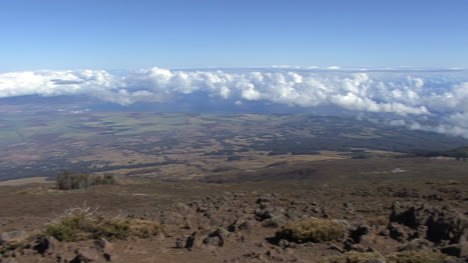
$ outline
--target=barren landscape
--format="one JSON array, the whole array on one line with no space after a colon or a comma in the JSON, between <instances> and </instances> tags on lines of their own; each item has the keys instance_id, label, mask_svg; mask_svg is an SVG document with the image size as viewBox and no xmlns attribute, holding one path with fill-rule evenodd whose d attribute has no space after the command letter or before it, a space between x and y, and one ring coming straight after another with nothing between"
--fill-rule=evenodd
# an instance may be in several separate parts
<instances>
[{"instance_id":1,"label":"barren landscape","mask_svg":"<svg viewBox=\"0 0 468 263\"><path fill-rule=\"evenodd\" d=\"M0 234L0 263L415 263L468 263L468 0L418 1L335 0L331 1L283 0L187 0L165 1L143 0L13 0L0 2Z\"/></svg>"},{"instance_id":2,"label":"barren landscape","mask_svg":"<svg viewBox=\"0 0 468 263\"><path fill-rule=\"evenodd\" d=\"M347 117L303 115L217 114L192 114L136 112L98 112L78 111L68 108L57 112L46 110L40 113L32 113L18 107L16 111L4 108L2 118L0 204L1 262L328 262L465 262L468 253L467 244L468 184L466 155L465 140L427 132L405 130L372 120L359 120ZM112 173L117 179L117 183L72 190L61 190L53 179L66 170L99 175ZM126 227L125 234L118 234L117 228L100 236L98 230L80 229L85 225L116 224ZM315 228L336 227L337 234L308 232ZM66 220L83 220L71 230Z\"/></svg>"},{"instance_id":3,"label":"barren landscape","mask_svg":"<svg viewBox=\"0 0 468 263\"><path fill-rule=\"evenodd\" d=\"M190 182L166 182L150 179L120 179L116 185L103 185L80 190L58 190L53 183L16 186L4 186L0 188L2 208L0 232L24 238L28 235L42 231L52 222L57 222L71 208L92 211L97 215L118 219L133 218L156 222L164 227L157 235L145 237L113 238L70 242L58 241L52 237L34 239L12 251L3 249L2 262L78 262L323 262L368 262L338 259L345 256L381 259L385 256L420 251L434 254L424 255L426 259L447 254L438 254L431 251L442 251L455 258L451 262L458 262L455 257L466 257L466 216L468 209L466 169L467 163L462 161L418 158L414 159L380 159L372 164L367 160L330 160L283 167L281 172L255 174L254 181L237 179L236 182L216 183ZM312 218L337 222L346 230L343 234L324 242L300 241L287 238L278 238L276 233L290 222L300 222ZM289 175L297 173L302 176L292 181ZM388 261L393 262L442 262L438 261ZM43 251L39 249L44 242L48 243ZM401 213L408 213L401 219Z\"/></svg>"}]
</instances>

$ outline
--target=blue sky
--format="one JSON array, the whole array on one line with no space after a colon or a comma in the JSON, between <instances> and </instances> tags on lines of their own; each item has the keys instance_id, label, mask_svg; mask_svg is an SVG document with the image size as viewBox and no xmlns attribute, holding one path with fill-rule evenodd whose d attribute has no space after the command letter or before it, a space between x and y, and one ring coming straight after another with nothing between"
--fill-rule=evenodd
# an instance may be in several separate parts
<instances>
[{"instance_id":1,"label":"blue sky","mask_svg":"<svg viewBox=\"0 0 468 263\"><path fill-rule=\"evenodd\" d=\"M341 1L285 0L188 1L112 0L15 0L2 2L0 8L0 72L45 69L135 69L156 66L166 68L229 67L259 67L275 65L321 66L400 66L433 67L468 67L468 0L431 1L409 0L378 1L374 0Z\"/></svg>"}]
</instances>

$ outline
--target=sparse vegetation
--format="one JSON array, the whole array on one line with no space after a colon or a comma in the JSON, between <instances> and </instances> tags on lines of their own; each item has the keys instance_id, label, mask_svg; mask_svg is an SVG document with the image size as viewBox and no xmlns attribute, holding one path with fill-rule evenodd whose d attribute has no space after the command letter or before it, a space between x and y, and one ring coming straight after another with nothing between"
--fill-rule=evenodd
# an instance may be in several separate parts
<instances>
[{"instance_id":1,"label":"sparse vegetation","mask_svg":"<svg viewBox=\"0 0 468 263\"><path fill-rule=\"evenodd\" d=\"M323 260L322 263L364 263L374 259L386 260L384 256L378 253L370 253L372 252L365 253L353 251L351 251L339 256L335 257L331 257Z\"/></svg>"},{"instance_id":2,"label":"sparse vegetation","mask_svg":"<svg viewBox=\"0 0 468 263\"><path fill-rule=\"evenodd\" d=\"M436 150L442 151L466 145L468 140L460 138L444 136L440 134L406 130L347 117L302 115L291 114L283 115L237 115L204 114L136 113L86 112L79 121L72 115L49 113L39 118L25 110L22 118L8 114L2 115L2 124L5 128L0 131L0 143L7 145L11 152L10 157L4 159L0 171L0 179L5 180L41 176L45 176L65 170L99 173L122 169L132 170L159 167L163 175L167 166L171 167L167 173L172 174L172 164L178 164L185 169L185 156L198 157L208 161L207 165L201 165L201 169L213 169L213 163L217 164L227 158L233 162L243 162L263 160L263 154L270 153L270 157L276 161L277 155L310 155L318 155L326 151L339 151L345 157L350 158L364 154L380 157L374 150L393 152L421 154ZM21 156L25 152L53 153L54 146L63 150L68 154L64 155L44 154L40 156L32 154L27 155L32 160L23 160L15 156ZM176 149L177 154L166 160L151 157L172 149ZM466 151L459 149L455 152L449 151L450 156L461 158ZM148 139L147 132L157 136L164 136L164 140ZM120 143L131 133L133 143ZM82 147L69 147L70 140ZM89 138L93 138L93 144L86 144ZM18 140L23 141L24 145L15 144ZM241 153L247 153L240 157L233 157ZM125 151L128 156L121 154Z\"/></svg>"},{"instance_id":3,"label":"sparse vegetation","mask_svg":"<svg viewBox=\"0 0 468 263\"><path fill-rule=\"evenodd\" d=\"M450 257L441 253L435 252L428 250L409 250L387 256L387 261L390 263L442 263Z\"/></svg>"},{"instance_id":4,"label":"sparse vegetation","mask_svg":"<svg viewBox=\"0 0 468 263\"><path fill-rule=\"evenodd\" d=\"M282 227L276 234L276 238L281 239L285 239L291 241L300 243L307 242L324 242L333 240L338 238L343 235L344 231L344 227L340 223L329 220L311 218L310 219L294 222L289 223Z\"/></svg>"},{"instance_id":5,"label":"sparse vegetation","mask_svg":"<svg viewBox=\"0 0 468 263\"><path fill-rule=\"evenodd\" d=\"M47 225L43 233L47 236L54 236L57 240L70 242L83 240L100 238L115 239L122 239L130 236L134 236L142 238L146 238L158 234L161 230L161 226L157 223L151 221L129 218L121 220L117 219L111 219L100 216L96 216L83 212L78 212L61 218L57 223L52 223Z\"/></svg>"},{"instance_id":6,"label":"sparse vegetation","mask_svg":"<svg viewBox=\"0 0 468 263\"><path fill-rule=\"evenodd\" d=\"M384 257L384 256L378 253L365 253L353 251L348 252L340 256L327 258L321 262L323 263L364 263L370 260L377 259L384 260L388 263L441 263L450 258L447 255L436 252L433 252L429 250L410 250L412 251L407 251L391 254Z\"/></svg>"},{"instance_id":7,"label":"sparse vegetation","mask_svg":"<svg viewBox=\"0 0 468 263\"><path fill-rule=\"evenodd\" d=\"M107 173L103 175L94 175L86 173L82 173L65 172L56 178L57 188L63 190L80 189L95 185L110 184L115 184L116 182L115 177L111 174Z\"/></svg>"}]
</instances>

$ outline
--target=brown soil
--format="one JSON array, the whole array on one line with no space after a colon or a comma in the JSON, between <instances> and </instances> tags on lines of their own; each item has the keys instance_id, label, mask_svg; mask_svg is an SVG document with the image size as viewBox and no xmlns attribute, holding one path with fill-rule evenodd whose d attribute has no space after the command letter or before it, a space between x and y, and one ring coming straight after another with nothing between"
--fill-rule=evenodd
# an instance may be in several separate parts
<instances>
[{"instance_id":1,"label":"brown soil","mask_svg":"<svg viewBox=\"0 0 468 263\"><path fill-rule=\"evenodd\" d=\"M122 240L110 240L111 247L105 249L114 262L319 262L329 256L340 255L347 250L373 250L385 254L393 253L405 246L408 242L394 239L387 234L377 234L387 230L393 202L418 204L422 203L432 207L447 207L462 214L468 214L468 183L466 163L453 161L440 161L421 158L420 159L342 160L310 163L293 166L281 164L273 168L254 172L255 181L243 179L247 176L233 175L224 183L219 184L200 182L166 182L142 179L121 179L117 185L101 185L82 190L60 191L49 184L6 186L0 187L0 232L25 230L29 233L43 229L44 225L60 217L67 209L86 206L95 208L99 207L98 213L105 216L122 218L133 217L156 221L166 226L165 234L145 239L133 238ZM312 243L281 245L274 239L275 233L284 222L286 213L290 216L285 221L294 221L311 217L340 220L354 226L364 224L372 228L366 240L351 248L346 248L344 239L323 243ZM94 241L82 241L75 243L59 242L59 248L43 256L27 249L16 254L18 262L57 262L57 255L70 260L77 255L76 250L92 249L97 255L93 262L106 262L101 251L96 250ZM233 225L237 228L223 236L223 245L202 242L218 229L230 230ZM187 248L177 248L178 243L185 247L187 238L192 235L196 238L194 246ZM301 171L305 174L298 180L287 180L291 171ZM283 218L259 218L264 209ZM249 226L241 230L235 222L250 221ZM428 249L440 249L440 244L428 244ZM432 170L437 176L425 171Z\"/></svg>"}]
</instances>

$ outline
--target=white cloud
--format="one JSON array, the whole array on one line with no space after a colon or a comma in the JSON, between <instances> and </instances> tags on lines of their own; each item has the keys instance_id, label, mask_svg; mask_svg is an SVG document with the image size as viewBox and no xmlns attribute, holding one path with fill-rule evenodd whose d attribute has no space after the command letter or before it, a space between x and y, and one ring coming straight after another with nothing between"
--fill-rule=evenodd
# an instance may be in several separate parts
<instances>
[{"instance_id":1,"label":"white cloud","mask_svg":"<svg viewBox=\"0 0 468 263\"><path fill-rule=\"evenodd\" d=\"M124 105L142 101L147 102L167 102L173 98L201 92L212 98L216 98L240 105L244 101L256 101L277 103L303 107L327 106L365 113L388 113L403 116L430 116L441 115L440 123L434 126L423 125L416 122L395 122L391 125L405 125L412 129L431 130L444 133L468 137L468 71L426 71L369 69L365 72L359 69L343 69L333 66L324 71L317 68L277 66L278 67L261 70L237 70L175 71L158 68L142 69L123 76L113 75L105 71L82 70L74 71L37 71L4 73L0 75L0 98L28 95L52 96L61 95L85 95Z\"/></svg>"},{"instance_id":2,"label":"white cloud","mask_svg":"<svg viewBox=\"0 0 468 263\"><path fill-rule=\"evenodd\" d=\"M67 95L92 93L96 90L107 90L114 89L122 85L119 79L104 71L80 70L82 71L55 71L17 72L0 74L0 98L28 95L35 95L50 96L67 94Z\"/></svg>"}]
</instances>

